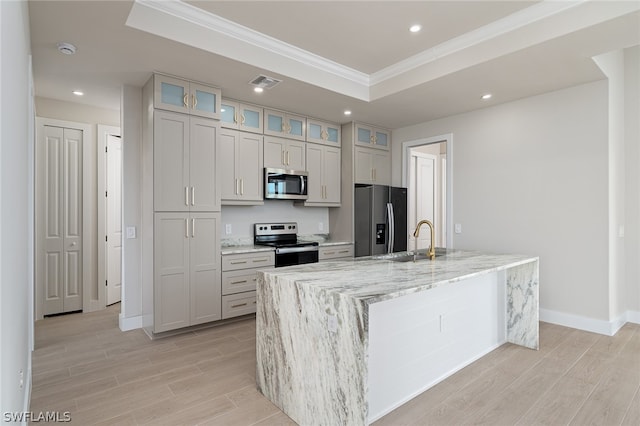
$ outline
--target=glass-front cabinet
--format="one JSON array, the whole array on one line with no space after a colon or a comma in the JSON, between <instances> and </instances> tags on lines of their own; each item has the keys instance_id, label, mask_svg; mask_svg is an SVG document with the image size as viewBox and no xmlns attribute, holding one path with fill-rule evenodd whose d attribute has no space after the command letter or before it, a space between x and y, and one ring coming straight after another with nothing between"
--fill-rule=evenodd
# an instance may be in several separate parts
<instances>
[{"instance_id":1,"label":"glass-front cabinet","mask_svg":"<svg viewBox=\"0 0 640 426\"><path fill-rule=\"evenodd\" d=\"M189 114L207 118L220 119L221 90L217 88L190 81L158 74L154 75L154 108Z\"/></svg>"},{"instance_id":2,"label":"glass-front cabinet","mask_svg":"<svg viewBox=\"0 0 640 426\"><path fill-rule=\"evenodd\" d=\"M263 133L263 108L258 106L243 103L225 99L223 99L221 105L221 123L222 127L231 128L256 133Z\"/></svg>"},{"instance_id":3,"label":"glass-front cabinet","mask_svg":"<svg viewBox=\"0 0 640 426\"><path fill-rule=\"evenodd\" d=\"M306 118L301 116L294 115L281 111L265 109L264 112L264 135L270 135L305 141L306 136Z\"/></svg>"},{"instance_id":4,"label":"glass-front cabinet","mask_svg":"<svg viewBox=\"0 0 640 426\"><path fill-rule=\"evenodd\" d=\"M327 145L340 146L341 141L340 136L341 132L340 129L340 125L328 123L311 119L307 119L307 129L306 138L307 142L311 142L325 144Z\"/></svg>"},{"instance_id":5,"label":"glass-front cabinet","mask_svg":"<svg viewBox=\"0 0 640 426\"><path fill-rule=\"evenodd\" d=\"M356 124L356 144L359 145L388 150L390 149L390 144L391 136L389 131L362 124Z\"/></svg>"}]
</instances>

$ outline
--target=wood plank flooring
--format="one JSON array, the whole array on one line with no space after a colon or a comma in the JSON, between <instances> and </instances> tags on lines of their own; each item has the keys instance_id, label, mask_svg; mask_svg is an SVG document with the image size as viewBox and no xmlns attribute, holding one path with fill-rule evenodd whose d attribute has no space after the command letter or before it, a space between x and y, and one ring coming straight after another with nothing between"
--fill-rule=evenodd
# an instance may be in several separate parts
<instances>
[{"instance_id":1,"label":"wood plank flooring","mask_svg":"<svg viewBox=\"0 0 640 426\"><path fill-rule=\"evenodd\" d=\"M35 413L49 411L70 412L73 425L296 425L255 389L255 319L249 319L152 341L140 329L122 333L118 328L119 304L102 311L48 318L36 323L36 349L33 355L33 384L30 410ZM626 324L613 338L545 323L540 323L541 351L533 351L509 344L504 345L377 421L375 426L392 425L640 425L640 325Z\"/></svg>"}]
</instances>

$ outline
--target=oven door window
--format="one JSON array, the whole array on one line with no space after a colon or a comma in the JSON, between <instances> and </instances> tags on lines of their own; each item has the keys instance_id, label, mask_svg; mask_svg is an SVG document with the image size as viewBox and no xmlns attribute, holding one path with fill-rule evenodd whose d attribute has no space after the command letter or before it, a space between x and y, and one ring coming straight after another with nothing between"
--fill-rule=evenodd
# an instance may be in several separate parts
<instances>
[{"instance_id":1,"label":"oven door window","mask_svg":"<svg viewBox=\"0 0 640 426\"><path fill-rule=\"evenodd\" d=\"M310 263L314 263L318 262L318 250L308 251L290 253L282 254L277 254L275 257L275 267L280 267L296 265Z\"/></svg>"}]
</instances>

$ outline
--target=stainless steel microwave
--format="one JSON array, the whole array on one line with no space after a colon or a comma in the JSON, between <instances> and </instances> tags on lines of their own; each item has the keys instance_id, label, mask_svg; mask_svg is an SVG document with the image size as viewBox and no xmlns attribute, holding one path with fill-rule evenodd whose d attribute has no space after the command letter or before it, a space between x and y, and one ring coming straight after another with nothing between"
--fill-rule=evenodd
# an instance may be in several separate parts
<instances>
[{"instance_id":1,"label":"stainless steel microwave","mask_svg":"<svg viewBox=\"0 0 640 426\"><path fill-rule=\"evenodd\" d=\"M265 168L264 185L264 199L281 199L304 200L308 199L308 173L304 171L287 170L283 169Z\"/></svg>"}]
</instances>

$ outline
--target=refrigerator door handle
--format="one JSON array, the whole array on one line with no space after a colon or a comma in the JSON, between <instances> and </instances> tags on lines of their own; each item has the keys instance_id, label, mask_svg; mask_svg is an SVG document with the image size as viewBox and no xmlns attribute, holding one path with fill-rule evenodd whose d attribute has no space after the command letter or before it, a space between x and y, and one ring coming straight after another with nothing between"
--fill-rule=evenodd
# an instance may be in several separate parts
<instances>
[{"instance_id":1,"label":"refrigerator door handle","mask_svg":"<svg viewBox=\"0 0 640 426\"><path fill-rule=\"evenodd\" d=\"M392 253L394 244L394 233L395 229L394 218L393 206L391 203L387 203L388 228L388 236L389 234L387 253Z\"/></svg>"}]
</instances>

